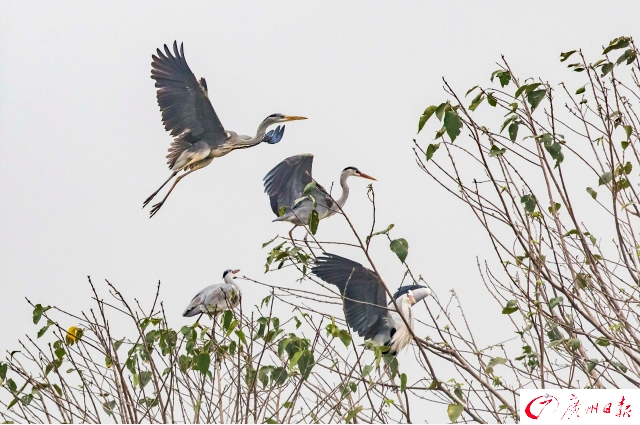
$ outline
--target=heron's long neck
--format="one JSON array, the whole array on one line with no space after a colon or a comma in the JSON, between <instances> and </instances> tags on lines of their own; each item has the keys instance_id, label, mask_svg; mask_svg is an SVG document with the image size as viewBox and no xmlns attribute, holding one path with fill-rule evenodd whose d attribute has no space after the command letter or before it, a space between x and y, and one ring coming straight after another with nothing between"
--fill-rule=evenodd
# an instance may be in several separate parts
<instances>
[{"instance_id":1,"label":"heron's long neck","mask_svg":"<svg viewBox=\"0 0 640 425\"><path fill-rule=\"evenodd\" d=\"M340 197L336 200L337 204L342 208L346 202L347 199L349 195L349 188L347 184L347 179L349 176L349 174L343 172L343 174L341 174L340 183L342 189L342 193Z\"/></svg>"},{"instance_id":2,"label":"heron's long neck","mask_svg":"<svg viewBox=\"0 0 640 425\"><path fill-rule=\"evenodd\" d=\"M243 147L248 147L256 145L262 142L266 133L267 128L269 127L270 123L265 120L259 125L254 137L239 141L239 145Z\"/></svg>"},{"instance_id":3,"label":"heron's long neck","mask_svg":"<svg viewBox=\"0 0 640 425\"><path fill-rule=\"evenodd\" d=\"M232 273L228 273L230 274L226 276L225 275L224 281L225 283L230 284L237 288L239 291L240 289L240 288L233 277L230 277L228 276Z\"/></svg>"}]
</instances>

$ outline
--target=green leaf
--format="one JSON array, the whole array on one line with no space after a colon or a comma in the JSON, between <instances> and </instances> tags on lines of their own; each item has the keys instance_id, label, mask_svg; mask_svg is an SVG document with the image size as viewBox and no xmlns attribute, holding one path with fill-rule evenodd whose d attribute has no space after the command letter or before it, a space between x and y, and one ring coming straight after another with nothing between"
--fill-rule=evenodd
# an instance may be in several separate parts
<instances>
[{"instance_id":1,"label":"green leaf","mask_svg":"<svg viewBox=\"0 0 640 425\"><path fill-rule=\"evenodd\" d=\"M481 92L474 98L469 108L471 111L475 111L477 107L481 104L484 99L485 98L483 93Z\"/></svg>"},{"instance_id":2,"label":"green leaf","mask_svg":"<svg viewBox=\"0 0 640 425\"><path fill-rule=\"evenodd\" d=\"M587 364L587 373L590 373L596 366L599 362L599 360L597 359L592 359L594 358L590 359L589 360Z\"/></svg>"},{"instance_id":3,"label":"green leaf","mask_svg":"<svg viewBox=\"0 0 640 425\"><path fill-rule=\"evenodd\" d=\"M34 308L33 313L33 322L34 324L38 324L43 314L51 308L50 306L44 307L41 304L37 304Z\"/></svg>"},{"instance_id":4,"label":"green leaf","mask_svg":"<svg viewBox=\"0 0 640 425\"><path fill-rule=\"evenodd\" d=\"M492 95L494 94L491 93L487 94L487 102L488 102L490 106L495 107L497 104L497 99Z\"/></svg>"},{"instance_id":5,"label":"green leaf","mask_svg":"<svg viewBox=\"0 0 640 425\"><path fill-rule=\"evenodd\" d=\"M517 118L517 116L515 115L511 115L513 116L508 117L503 123L500 130L500 134L506 128L509 123L514 122Z\"/></svg>"},{"instance_id":6,"label":"green leaf","mask_svg":"<svg viewBox=\"0 0 640 425\"><path fill-rule=\"evenodd\" d=\"M308 350L305 350L302 355L298 361L298 366L303 379L307 379L314 365L314 356L312 352Z\"/></svg>"},{"instance_id":7,"label":"green leaf","mask_svg":"<svg viewBox=\"0 0 640 425\"><path fill-rule=\"evenodd\" d=\"M311 213L309 219L309 227L312 234L315 235L317 231L319 222L319 218L317 210L314 209Z\"/></svg>"},{"instance_id":8,"label":"green leaf","mask_svg":"<svg viewBox=\"0 0 640 425\"><path fill-rule=\"evenodd\" d=\"M304 352L305 351L297 351L291 358L289 364L289 369L293 369Z\"/></svg>"},{"instance_id":9,"label":"green leaf","mask_svg":"<svg viewBox=\"0 0 640 425\"><path fill-rule=\"evenodd\" d=\"M630 125L624 125L623 127L625 131L627 138L627 140L629 140L631 136L633 131L633 127Z\"/></svg>"},{"instance_id":10,"label":"green leaf","mask_svg":"<svg viewBox=\"0 0 640 425\"><path fill-rule=\"evenodd\" d=\"M445 112L449 109L451 109L451 107L449 103L447 102L439 105L436 109L435 113L437 118L438 118L441 122Z\"/></svg>"},{"instance_id":11,"label":"green leaf","mask_svg":"<svg viewBox=\"0 0 640 425\"><path fill-rule=\"evenodd\" d=\"M316 188L317 185L315 181L311 181L311 182L307 184L303 190L303 194L309 194L312 190Z\"/></svg>"},{"instance_id":12,"label":"green leaf","mask_svg":"<svg viewBox=\"0 0 640 425\"><path fill-rule=\"evenodd\" d=\"M228 330L231 324L233 317L233 312L230 310L225 310L223 314L222 326L225 331Z\"/></svg>"},{"instance_id":13,"label":"green leaf","mask_svg":"<svg viewBox=\"0 0 640 425\"><path fill-rule=\"evenodd\" d=\"M143 388L151 381L152 377L152 372L148 371L141 371L139 375L140 387Z\"/></svg>"},{"instance_id":14,"label":"green leaf","mask_svg":"<svg viewBox=\"0 0 640 425\"><path fill-rule=\"evenodd\" d=\"M627 372L627 368L623 363L615 361L611 362L611 363L615 368L623 373L625 373Z\"/></svg>"},{"instance_id":15,"label":"green leaf","mask_svg":"<svg viewBox=\"0 0 640 425\"><path fill-rule=\"evenodd\" d=\"M449 418L452 423L456 421L463 411L464 409L463 405L459 404L460 403L457 403L453 404L449 404L447 410L447 414Z\"/></svg>"},{"instance_id":16,"label":"green leaf","mask_svg":"<svg viewBox=\"0 0 640 425\"><path fill-rule=\"evenodd\" d=\"M371 365L366 365L365 367L364 365L362 372L362 376L365 377L369 375L373 369L373 366Z\"/></svg>"},{"instance_id":17,"label":"green leaf","mask_svg":"<svg viewBox=\"0 0 640 425\"><path fill-rule=\"evenodd\" d=\"M50 320L47 320L47 324L42 328L39 330L37 334L37 338L39 338L44 335L52 324L54 324L54 322Z\"/></svg>"},{"instance_id":18,"label":"green leaf","mask_svg":"<svg viewBox=\"0 0 640 425\"><path fill-rule=\"evenodd\" d=\"M587 85L583 86L577 89L575 93L576 95L581 94L585 92L585 88L586 86Z\"/></svg>"},{"instance_id":19,"label":"green leaf","mask_svg":"<svg viewBox=\"0 0 640 425\"><path fill-rule=\"evenodd\" d=\"M107 368L109 368L113 366L113 364L112 360L110 356L105 356L105 364Z\"/></svg>"},{"instance_id":20,"label":"green leaf","mask_svg":"<svg viewBox=\"0 0 640 425\"><path fill-rule=\"evenodd\" d=\"M628 37L619 37L611 41L608 47L604 49L603 54L606 54L613 50L618 49L625 48L629 46L630 38Z\"/></svg>"},{"instance_id":21,"label":"green leaf","mask_svg":"<svg viewBox=\"0 0 640 425\"><path fill-rule=\"evenodd\" d=\"M8 369L8 364L0 362L0 381L2 381L6 380L6 376Z\"/></svg>"},{"instance_id":22,"label":"green leaf","mask_svg":"<svg viewBox=\"0 0 640 425\"><path fill-rule=\"evenodd\" d=\"M514 143L517 137L519 123L516 121L515 121L510 125L509 126L508 131L510 139Z\"/></svg>"},{"instance_id":23,"label":"green leaf","mask_svg":"<svg viewBox=\"0 0 640 425\"><path fill-rule=\"evenodd\" d=\"M528 195L523 195L521 198L521 202L526 212L533 213L535 209L536 205L536 197L532 194L526 194Z\"/></svg>"},{"instance_id":24,"label":"green leaf","mask_svg":"<svg viewBox=\"0 0 640 425\"><path fill-rule=\"evenodd\" d=\"M446 129L447 134L452 142L457 138L461 131L463 125L461 120L459 116L456 111L452 110L448 110L445 114L444 121L444 125Z\"/></svg>"},{"instance_id":25,"label":"green leaf","mask_svg":"<svg viewBox=\"0 0 640 425\"><path fill-rule=\"evenodd\" d=\"M567 60L570 56L576 52L576 50L570 50L572 51L565 52L560 54L561 58L561 60L559 61L563 62Z\"/></svg>"},{"instance_id":26,"label":"green leaf","mask_svg":"<svg viewBox=\"0 0 640 425\"><path fill-rule=\"evenodd\" d=\"M574 351L578 349L580 349L579 348L581 344L580 340L577 338L571 338L566 341L567 343L568 348Z\"/></svg>"},{"instance_id":27,"label":"green leaf","mask_svg":"<svg viewBox=\"0 0 640 425\"><path fill-rule=\"evenodd\" d=\"M59 397L62 397L62 391L60 387L56 384L54 382L53 387Z\"/></svg>"},{"instance_id":28,"label":"green leaf","mask_svg":"<svg viewBox=\"0 0 640 425\"><path fill-rule=\"evenodd\" d=\"M540 142L542 142L544 146L547 151L556 162L556 167L563 162L564 158L562 151L562 146L559 142L555 141L552 135L548 133L544 133L540 138Z\"/></svg>"},{"instance_id":29,"label":"green leaf","mask_svg":"<svg viewBox=\"0 0 640 425\"><path fill-rule=\"evenodd\" d=\"M114 410L116 405L116 401L114 400L112 401L105 401L102 406L105 412L106 413L110 416L113 416Z\"/></svg>"},{"instance_id":30,"label":"green leaf","mask_svg":"<svg viewBox=\"0 0 640 425\"><path fill-rule=\"evenodd\" d=\"M507 363L507 360L503 358L499 357L494 357L496 358L491 358L487 366L486 370L487 374L491 375L494 371L494 367L497 365L503 365Z\"/></svg>"},{"instance_id":31,"label":"green leaf","mask_svg":"<svg viewBox=\"0 0 640 425\"><path fill-rule=\"evenodd\" d=\"M429 144L426 150L426 159L427 161L431 160L431 159L436 151L437 151L440 145L441 144L437 143L435 144Z\"/></svg>"},{"instance_id":32,"label":"green leaf","mask_svg":"<svg viewBox=\"0 0 640 425\"><path fill-rule=\"evenodd\" d=\"M348 412L345 418L345 422L347 423L351 423L351 422L363 408L364 407L360 405L358 406L352 410L348 411Z\"/></svg>"},{"instance_id":33,"label":"green leaf","mask_svg":"<svg viewBox=\"0 0 640 425\"><path fill-rule=\"evenodd\" d=\"M601 77L603 77L613 70L614 66L614 64L612 63L607 63L603 65L601 69L602 72Z\"/></svg>"},{"instance_id":34,"label":"green leaf","mask_svg":"<svg viewBox=\"0 0 640 425\"><path fill-rule=\"evenodd\" d=\"M443 125L441 129L437 131L435 136L434 139L435 140L442 137L446 131L446 127Z\"/></svg>"},{"instance_id":35,"label":"green leaf","mask_svg":"<svg viewBox=\"0 0 640 425\"><path fill-rule=\"evenodd\" d=\"M349 346L352 340L351 334L346 330L341 330L338 335L339 338L342 343L347 347Z\"/></svg>"},{"instance_id":36,"label":"green leaf","mask_svg":"<svg viewBox=\"0 0 640 425\"><path fill-rule=\"evenodd\" d=\"M610 345L610 341L606 338L604 337L600 337L596 339L596 344L600 346L605 347Z\"/></svg>"},{"instance_id":37,"label":"green leaf","mask_svg":"<svg viewBox=\"0 0 640 425\"><path fill-rule=\"evenodd\" d=\"M427 107L420 118L419 122L419 126L418 133L422 130L424 126L431 116L436 112L437 108L436 106L432 105L428 107Z\"/></svg>"},{"instance_id":38,"label":"green leaf","mask_svg":"<svg viewBox=\"0 0 640 425\"><path fill-rule=\"evenodd\" d=\"M211 359L209 353L201 353L194 357L194 369L200 371L203 375L206 374L209 369Z\"/></svg>"},{"instance_id":39,"label":"green leaf","mask_svg":"<svg viewBox=\"0 0 640 425\"><path fill-rule=\"evenodd\" d=\"M407 377L405 373L401 373L400 376L401 392L405 392L407 384Z\"/></svg>"},{"instance_id":40,"label":"green leaf","mask_svg":"<svg viewBox=\"0 0 640 425\"><path fill-rule=\"evenodd\" d=\"M563 301L563 297L554 297L556 298L551 298L549 301L549 306L550 310L557 306L559 304Z\"/></svg>"},{"instance_id":41,"label":"green leaf","mask_svg":"<svg viewBox=\"0 0 640 425\"><path fill-rule=\"evenodd\" d=\"M527 86L528 85L521 85L516 91L514 95L514 98L517 98L526 90Z\"/></svg>"},{"instance_id":42,"label":"green leaf","mask_svg":"<svg viewBox=\"0 0 640 425\"><path fill-rule=\"evenodd\" d=\"M283 367L277 367L272 370L271 375L271 382L276 385L279 386L284 384L289 376L287 370Z\"/></svg>"},{"instance_id":43,"label":"green leaf","mask_svg":"<svg viewBox=\"0 0 640 425\"><path fill-rule=\"evenodd\" d=\"M559 203L553 203L548 209L550 213L550 214L554 214L554 210L557 213L560 209L563 206Z\"/></svg>"},{"instance_id":44,"label":"green leaf","mask_svg":"<svg viewBox=\"0 0 640 425\"><path fill-rule=\"evenodd\" d=\"M496 145L492 145L492 146L489 152L489 157L495 157L503 155L506 151L506 148L500 148Z\"/></svg>"},{"instance_id":45,"label":"green leaf","mask_svg":"<svg viewBox=\"0 0 640 425\"><path fill-rule=\"evenodd\" d=\"M276 236L270 240L269 241L262 244L262 248L264 248L273 242L279 237L277 236Z\"/></svg>"},{"instance_id":46,"label":"green leaf","mask_svg":"<svg viewBox=\"0 0 640 425\"><path fill-rule=\"evenodd\" d=\"M598 182L599 186L608 184L612 180L613 176L611 172L604 172L600 177Z\"/></svg>"},{"instance_id":47,"label":"green leaf","mask_svg":"<svg viewBox=\"0 0 640 425\"><path fill-rule=\"evenodd\" d=\"M545 96L547 91L546 89L542 89L538 90L535 90L531 92L527 95L527 100L531 106L532 110L535 110L538 106Z\"/></svg>"},{"instance_id":48,"label":"green leaf","mask_svg":"<svg viewBox=\"0 0 640 425\"><path fill-rule=\"evenodd\" d=\"M395 253L402 263L404 263L407 256L408 256L408 252L409 246L407 241L403 238L399 238L391 241L390 246L391 251Z\"/></svg>"},{"instance_id":49,"label":"green leaf","mask_svg":"<svg viewBox=\"0 0 640 425\"><path fill-rule=\"evenodd\" d=\"M466 97L477 88L480 86L477 85L475 86L474 86L466 92L465 97Z\"/></svg>"},{"instance_id":50,"label":"green leaf","mask_svg":"<svg viewBox=\"0 0 640 425\"><path fill-rule=\"evenodd\" d=\"M517 311L518 310L517 301L515 300L512 300L508 301L504 308L502 310L502 314L504 314L508 315L513 313Z\"/></svg>"},{"instance_id":51,"label":"green leaf","mask_svg":"<svg viewBox=\"0 0 640 425\"><path fill-rule=\"evenodd\" d=\"M587 187L586 190L594 200L597 198L597 192L590 187Z\"/></svg>"},{"instance_id":52,"label":"green leaf","mask_svg":"<svg viewBox=\"0 0 640 425\"><path fill-rule=\"evenodd\" d=\"M511 79L511 75L509 71L498 70L493 73L491 77L491 81L493 82L494 77L498 77L499 81L500 81L501 87L504 87L509 84L509 83Z\"/></svg>"},{"instance_id":53,"label":"green leaf","mask_svg":"<svg viewBox=\"0 0 640 425\"><path fill-rule=\"evenodd\" d=\"M564 337L562 333L558 328L557 326L552 327L547 333L548 338L549 336L550 341L562 341Z\"/></svg>"}]
</instances>

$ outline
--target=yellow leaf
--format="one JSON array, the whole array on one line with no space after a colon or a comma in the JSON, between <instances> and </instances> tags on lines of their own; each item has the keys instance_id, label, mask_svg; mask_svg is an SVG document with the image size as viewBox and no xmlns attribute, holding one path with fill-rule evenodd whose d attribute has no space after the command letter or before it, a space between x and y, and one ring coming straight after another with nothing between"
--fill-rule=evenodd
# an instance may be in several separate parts
<instances>
[{"instance_id":1,"label":"yellow leaf","mask_svg":"<svg viewBox=\"0 0 640 425\"><path fill-rule=\"evenodd\" d=\"M72 345L77 342L79 341L82 336L83 330L75 326L73 326L68 329L65 340L67 345Z\"/></svg>"}]
</instances>

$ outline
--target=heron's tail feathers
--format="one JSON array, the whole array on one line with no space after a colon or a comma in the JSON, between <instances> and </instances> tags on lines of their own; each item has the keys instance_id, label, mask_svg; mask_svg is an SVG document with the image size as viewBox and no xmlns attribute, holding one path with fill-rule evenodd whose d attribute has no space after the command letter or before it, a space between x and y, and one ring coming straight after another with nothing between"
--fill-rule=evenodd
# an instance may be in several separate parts
<instances>
[{"instance_id":1,"label":"heron's tail feathers","mask_svg":"<svg viewBox=\"0 0 640 425\"><path fill-rule=\"evenodd\" d=\"M185 310L182 315L184 316L182 317L192 317L201 314L202 312L199 307L199 306L195 307L191 307L186 309Z\"/></svg>"}]
</instances>

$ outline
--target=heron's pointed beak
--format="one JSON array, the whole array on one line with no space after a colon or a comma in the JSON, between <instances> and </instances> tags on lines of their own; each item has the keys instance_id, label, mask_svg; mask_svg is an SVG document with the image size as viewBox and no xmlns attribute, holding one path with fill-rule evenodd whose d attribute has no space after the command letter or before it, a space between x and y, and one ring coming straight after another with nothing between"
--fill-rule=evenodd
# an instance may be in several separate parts
<instances>
[{"instance_id":1,"label":"heron's pointed beak","mask_svg":"<svg viewBox=\"0 0 640 425\"><path fill-rule=\"evenodd\" d=\"M416 301L414 296L412 295L408 295L408 298L412 304L416 304Z\"/></svg>"},{"instance_id":2,"label":"heron's pointed beak","mask_svg":"<svg viewBox=\"0 0 640 425\"><path fill-rule=\"evenodd\" d=\"M291 116L285 115L284 121L304 120L308 119L306 117L298 116Z\"/></svg>"},{"instance_id":3,"label":"heron's pointed beak","mask_svg":"<svg viewBox=\"0 0 640 425\"><path fill-rule=\"evenodd\" d=\"M375 178L371 176L364 173L360 172L358 176L364 178L372 180L377 181Z\"/></svg>"},{"instance_id":4,"label":"heron's pointed beak","mask_svg":"<svg viewBox=\"0 0 640 425\"><path fill-rule=\"evenodd\" d=\"M233 273L231 274L236 274L241 270L238 269L230 271Z\"/></svg>"}]
</instances>

